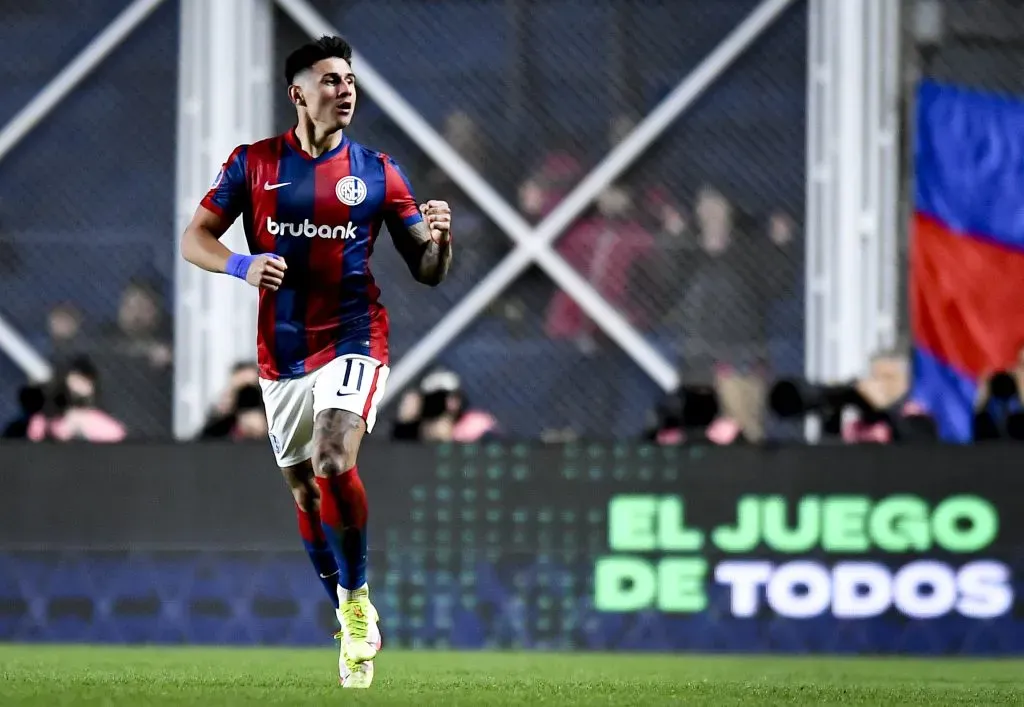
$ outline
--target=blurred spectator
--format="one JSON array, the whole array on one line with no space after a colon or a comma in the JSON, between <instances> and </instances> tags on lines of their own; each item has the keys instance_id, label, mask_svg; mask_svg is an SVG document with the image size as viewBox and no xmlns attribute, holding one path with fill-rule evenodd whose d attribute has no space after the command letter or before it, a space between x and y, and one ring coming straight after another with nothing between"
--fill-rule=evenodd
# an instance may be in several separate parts
<instances>
[{"instance_id":1,"label":"blurred spectator","mask_svg":"<svg viewBox=\"0 0 1024 707\"><path fill-rule=\"evenodd\" d=\"M243 391L255 387L259 392L258 381L258 366L252 362L239 362L232 369L228 383L208 417L203 429L199 435L200 439L220 439L230 437L234 434L239 422L238 415L240 409L251 402L251 392L244 393L249 398L243 399ZM260 404L262 407L262 399L260 395Z\"/></svg>"},{"instance_id":2,"label":"blurred spectator","mask_svg":"<svg viewBox=\"0 0 1024 707\"><path fill-rule=\"evenodd\" d=\"M645 318L644 312L633 297L629 276L635 271L633 265L653 249L654 239L636 218L631 193L622 186L611 186L598 197L596 215L578 222L558 243L556 249L577 272L585 279L621 314L636 324L643 325ZM574 338L586 348L599 329L568 293L560 289L554 294L549 304L546 316L546 334L555 339Z\"/></svg>"},{"instance_id":3,"label":"blurred spectator","mask_svg":"<svg viewBox=\"0 0 1024 707\"><path fill-rule=\"evenodd\" d=\"M44 387L36 385L25 385L19 391L18 395L20 414L6 425L2 437L6 439L27 439L30 420L43 411L46 400Z\"/></svg>"},{"instance_id":4,"label":"blurred spectator","mask_svg":"<svg viewBox=\"0 0 1024 707\"><path fill-rule=\"evenodd\" d=\"M242 386L235 392L233 406L229 413L211 420L200 434L200 440L230 440L234 441L249 440L265 440L270 435L261 390L258 384L247 384Z\"/></svg>"},{"instance_id":5,"label":"blurred spectator","mask_svg":"<svg viewBox=\"0 0 1024 707\"><path fill-rule=\"evenodd\" d=\"M1024 441L1024 347L1019 351L1016 365L1010 371L998 371L983 377L979 384L975 403L973 423L973 436L975 441L984 441L1002 439Z\"/></svg>"},{"instance_id":6,"label":"blurred spectator","mask_svg":"<svg viewBox=\"0 0 1024 707\"><path fill-rule=\"evenodd\" d=\"M632 115L626 114L618 114L611 119L609 123L607 151L610 151L616 147L629 136L636 126L637 120ZM603 153L600 157L604 157Z\"/></svg>"},{"instance_id":7,"label":"blurred spectator","mask_svg":"<svg viewBox=\"0 0 1024 707\"><path fill-rule=\"evenodd\" d=\"M798 235L798 228L792 217L784 211L776 210L769 215L767 226L767 237L759 240L762 245L757 256L757 261L762 279L763 290L767 299L772 300L790 296L799 290L804 277L804 256L802 239Z\"/></svg>"},{"instance_id":8,"label":"blurred spectator","mask_svg":"<svg viewBox=\"0 0 1024 707\"><path fill-rule=\"evenodd\" d=\"M133 356L146 361L151 369L161 369L169 366L172 354L170 343L171 336L170 321L166 318L157 289L150 283L140 280L132 280L122 293L117 315L116 329L108 332L108 340L121 353Z\"/></svg>"},{"instance_id":9,"label":"blurred spectator","mask_svg":"<svg viewBox=\"0 0 1024 707\"><path fill-rule=\"evenodd\" d=\"M754 234L756 223L751 216L737 209L716 189L706 187L699 192L695 207L700 251L695 255L692 274L681 302L667 317L666 322L682 333L681 377L688 383L714 386L726 416L740 424L746 437L752 441L759 441L763 436L766 345L763 335L763 304L757 280L749 276L751 265L757 262Z\"/></svg>"},{"instance_id":10,"label":"blurred spectator","mask_svg":"<svg viewBox=\"0 0 1024 707\"><path fill-rule=\"evenodd\" d=\"M47 317L47 332L51 362L54 368L59 371L65 370L73 358L79 354L88 346L82 332L83 317L80 311L73 303L65 302L57 305L50 310Z\"/></svg>"},{"instance_id":11,"label":"blurred spectator","mask_svg":"<svg viewBox=\"0 0 1024 707\"><path fill-rule=\"evenodd\" d=\"M723 364L748 369L759 363L763 355L760 339L761 324L759 295L753 278L749 277L749 269L757 256L751 246L753 241L746 230L751 225L746 218L736 219L733 206L716 190L707 187L698 194L695 211L700 249L694 256L693 272L682 301L669 315L669 320L684 336L681 367L684 381L707 384L714 382L716 366Z\"/></svg>"},{"instance_id":12,"label":"blurred spectator","mask_svg":"<svg viewBox=\"0 0 1024 707\"><path fill-rule=\"evenodd\" d=\"M631 193L620 184L608 188L598 196L595 213L578 222L557 242L556 249L579 275L590 284L617 313L639 328L645 328L647 323L646 308L640 295L642 283L631 282L630 278L637 274L637 266L653 249L654 237L638 222ZM612 420L619 408L620 381L608 367L609 356L595 355L609 343L599 327L570 294L559 288L551 296L545 314L544 333L555 342L563 342L556 385L547 388L543 405L558 419L564 419L573 427L580 424L577 399L594 389L595 381L605 381L606 389L588 401L588 415L597 419ZM618 352L617 346L612 344L612 351Z\"/></svg>"},{"instance_id":13,"label":"blurred spectator","mask_svg":"<svg viewBox=\"0 0 1024 707\"><path fill-rule=\"evenodd\" d=\"M781 380L774 384L769 396L771 410L785 420L812 415L819 417L825 435L837 437L846 443L882 443L928 441L937 441L937 427L928 410L910 396L909 361L905 355L891 350L875 355L865 376L841 385L815 385L805 381Z\"/></svg>"},{"instance_id":14,"label":"blurred spectator","mask_svg":"<svg viewBox=\"0 0 1024 707\"><path fill-rule=\"evenodd\" d=\"M268 423L262 398L262 391L258 384L251 384L243 387L238 391L234 415L235 423L229 435L231 439L236 441L247 440L267 440L269 433Z\"/></svg>"},{"instance_id":15,"label":"blurred spectator","mask_svg":"<svg viewBox=\"0 0 1024 707\"><path fill-rule=\"evenodd\" d=\"M476 172L483 172L487 162L487 148L478 126L469 114L461 110L456 110L446 116L441 132L442 137ZM447 172L432 162L426 177L426 184L431 193L443 194L457 189ZM441 196L431 198L447 198Z\"/></svg>"},{"instance_id":16,"label":"blurred spectator","mask_svg":"<svg viewBox=\"0 0 1024 707\"><path fill-rule=\"evenodd\" d=\"M126 426L98 407L99 379L96 367L89 358L81 357L71 363L69 369L54 391L49 410L44 409L32 416L29 421L27 433L28 438L35 442L50 440L66 442L78 440L101 443L121 442L126 436Z\"/></svg>"},{"instance_id":17,"label":"blurred spectator","mask_svg":"<svg viewBox=\"0 0 1024 707\"><path fill-rule=\"evenodd\" d=\"M423 407L423 394L417 389L405 391L399 402L395 423L392 428L392 439L398 441L417 441L419 437L420 418Z\"/></svg>"},{"instance_id":18,"label":"blurred spectator","mask_svg":"<svg viewBox=\"0 0 1024 707\"><path fill-rule=\"evenodd\" d=\"M476 273L493 265L507 250L506 237L495 229L484 217L475 201L467 197L451 178L448 172L431 160L426 172L424 192L432 199L448 200L454 213L459 214L456 236L459 240L459 260L453 263L455 277L448 282L449 289L456 282L463 283L459 273L470 274L465 280L466 286L474 281ZM469 114L459 109L447 115L441 133L446 142L472 167L479 173L483 174L488 162L488 148L477 124Z\"/></svg>"},{"instance_id":19,"label":"blurred spectator","mask_svg":"<svg viewBox=\"0 0 1024 707\"><path fill-rule=\"evenodd\" d=\"M636 261L634 274L629 277L630 282L636 283L637 296L644 296L643 308L653 325L660 321L682 301L694 259L696 245L692 240L690 219L681 206L661 186L646 190L638 223L653 236L653 246L646 256Z\"/></svg>"},{"instance_id":20,"label":"blurred spectator","mask_svg":"<svg viewBox=\"0 0 1024 707\"><path fill-rule=\"evenodd\" d=\"M121 419L132 420L132 437L160 438L169 435L173 405L172 390L172 330L170 318L166 316L161 296L154 284L135 278L123 289L115 322L105 327L95 350L96 360L102 371L106 394L105 399L112 414Z\"/></svg>"},{"instance_id":21,"label":"blurred spectator","mask_svg":"<svg viewBox=\"0 0 1024 707\"><path fill-rule=\"evenodd\" d=\"M559 150L552 150L545 156L532 174L520 185L518 197L520 209L526 218L534 223L538 222L555 208L583 176L584 171L579 160L567 151Z\"/></svg>"},{"instance_id":22,"label":"blurred spectator","mask_svg":"<svg viewBox=\"0 0 1024 707\"><path fill-rule=\"evenodd\" d=\"M555 149L547 148L529 174L517 187L517 197L519 209L525 220L535 225L548 215L564 198L584 174L581 160L570 151L560 148ZM550 278L534 265L526 269L513 286L495 298L488 307L488 314L504 323L509 336L521 338L534 336L540 320L538 301L548 300L555 288ZM491 259L495 262L508 251L504 246L498 256Z\"/></svg>"},{"instance_id":23,"label":"blurred spectator","mask_svg":"<svg viewBox=\"0 0 1024 707\"><path fill-rule=\"evenodd\" d=\"M937 429L927 410L909 397L910 387L910 366L908 357L894 351L884 351L872 357L867 375L855 382L856 391L863 402L852 406L852 411L842 416L842 439L849 443L887 443L920 440L932 441L937 439Z\"/></svg>"},{"instance_id":24,"label":"blurred spectator","mask_svg":"<svg viewBox=\"0 0 1024 707\"><path fill-rule=\"evenodd\" d=\"M726 364L719 367L715 376L715 388L722 406L724 416L738 425L746 439L757 444L765 438L765 428L767 385L765 373L759 369L743 369Z\"/></svg>"},{"instance_id":25,"label":"blurred spectator","mask_svg":"<svg viewBox=\"0 0 1024 707\"><path fill-rule=\"evenodd\" d=\"M802 235L794 219L786 211L776 210L770 214L765 228L759 228L757 263L762 303L762 332L764 340L771 343L772 363L779 368L776 373L794 373L803 369L804 309L804 243Z\"/></svg>"},{"instance_id":26,"label":"blurred spectator","mask_svg":"<svg viewBox=\"0 0 1024 707\"><path fill-rule=\"evenodd\" d=\"M423 378L417 391L408 391L402 397L395 423L392 429L392 439L408 441L473 443L495 437L498 433L497 420L487 412L470 408L457 374L444 368L434 370Z\"/></svg>"},{"instance_id":27,"label":"blurred spectator","mask_svg":"<svg viewBox=\"0 0 1024 707\"><path fill-rule=\"evenodd\" d=\"M643 438L659 445L684 445L711 444L721 446L743 444L747 441L739 424L722 410L716 391L712 387L696 385L682 387L663 398L649 415L648 426Z\"/></svg>"}]
</instances>

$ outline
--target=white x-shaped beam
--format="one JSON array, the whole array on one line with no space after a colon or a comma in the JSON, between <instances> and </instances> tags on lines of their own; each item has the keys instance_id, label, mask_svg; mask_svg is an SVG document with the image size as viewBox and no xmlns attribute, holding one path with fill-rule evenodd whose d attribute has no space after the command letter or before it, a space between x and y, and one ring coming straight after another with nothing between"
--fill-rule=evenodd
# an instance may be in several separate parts
<instances>
[{"instance_id":1,"label":"white x-shaped beam","mask_svg":"<svg viewBox=\"0 0 1024 707\"><path fill-rule=\"evenodd\" d=\"M360 84L382 109L517 245L491 272L397 363L391 375L387 399L403 390L489 303L513 282L532 262L536 262L565 292L665 390L674 389L680 381L675 368L552 248L553 243L604 189L620 176L669 125L740 56L794 0L763 0L621 143L614 148L535 229L464 160L361 55L354 56L360 75ZM336 35L340 32L315 10L309 0L277 0L278 4L309 36Z\"/></svg>"},{"instance_id":2,"label":"white x-shaped beam","mask_svg":"<svg viewBox=\"0 0 1024 707\"><path fill-rule=\"evenodd\" d=\"M4 159L55 107L135 30L165 0L134 0L95 37L35 96L0 130L0 160ZM30 380L37 382L48 382L53 372L47 360L0 314L0 351L5 352Z\"/></svg>"}]
</instances>

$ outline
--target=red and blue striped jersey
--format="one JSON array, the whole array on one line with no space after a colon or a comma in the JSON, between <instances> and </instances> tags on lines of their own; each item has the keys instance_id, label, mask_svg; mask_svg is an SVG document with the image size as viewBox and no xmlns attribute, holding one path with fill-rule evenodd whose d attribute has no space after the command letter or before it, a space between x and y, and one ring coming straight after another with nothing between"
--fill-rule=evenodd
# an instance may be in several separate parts
<instances>
[{"instance_id":1,"label":"red and blue striped jersey","mask_svg":"<svg viewBox=\"0 0 1024 707\"><path fill-rule=\"evenodd\" d=\"M362 354L388 363L388 316L368 264L382 223L391 230L407 228L422 220L409 181L392 158L344 138L338 147L314 159L302 149L292 129L282 135L234 149L201 205L233 223L241 215L250 254L271 253L283 257L288 267L279 291L260 289L257 342L260 376L271 380L300 377L314 371L342 354Z\"/></svg>"}]
</instances>

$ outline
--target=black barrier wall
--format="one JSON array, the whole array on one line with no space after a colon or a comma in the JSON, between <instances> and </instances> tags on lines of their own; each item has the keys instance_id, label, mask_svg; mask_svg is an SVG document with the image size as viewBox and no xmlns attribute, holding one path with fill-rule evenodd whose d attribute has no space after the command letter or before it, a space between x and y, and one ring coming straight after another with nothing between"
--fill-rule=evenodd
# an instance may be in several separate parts
<instances>
[{"instance_id":1,"label":"black barrier wall","mask_svg":"<svg viewBox=\"0 0 1024 707\"><path fill-rule=\"evenodd\" d=\"M1013 447L826 447L773 450L664 448L626 445L496 446L367 445L359 467L370 497L371 587L391 642L418 646L946 653L1024 653L1024 607L1019 599L1024 568L1024 479ZM327 603L299 545L289 494L265 445L15 446L0 446L0 637L10 639L306 644L326 640L331 628Z\"/></svg>"}]
</instances>

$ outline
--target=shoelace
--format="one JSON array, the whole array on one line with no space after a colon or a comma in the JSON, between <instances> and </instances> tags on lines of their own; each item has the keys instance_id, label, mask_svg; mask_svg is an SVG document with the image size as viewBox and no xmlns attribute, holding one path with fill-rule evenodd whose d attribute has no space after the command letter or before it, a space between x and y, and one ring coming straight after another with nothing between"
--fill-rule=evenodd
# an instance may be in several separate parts
<instances>
[{"instance_id":1,"label":"shoelace","mask_svg":"<svg viewBox=\"0 0 1024 707\"><path fill-rule=\"evenodd\" d=\"M368 628L368 622L366 614L358 604L343 608L343 614L349 629L350 634L360 633L365 635Z\"/></svg>"},{"instance_id":2,"label":"shoelace","mask_svg":"<svg viewBox=\"0 0 1024 707\"><path fill-rule=\"evenodd\" d=\"M360 665L354 661L346 658L345 661L346 666L350 672L355 672L360 669ZM340 642L344 641L344 633L343 629L333 634L333 639Z\"/></svg>"}]
</instances>

